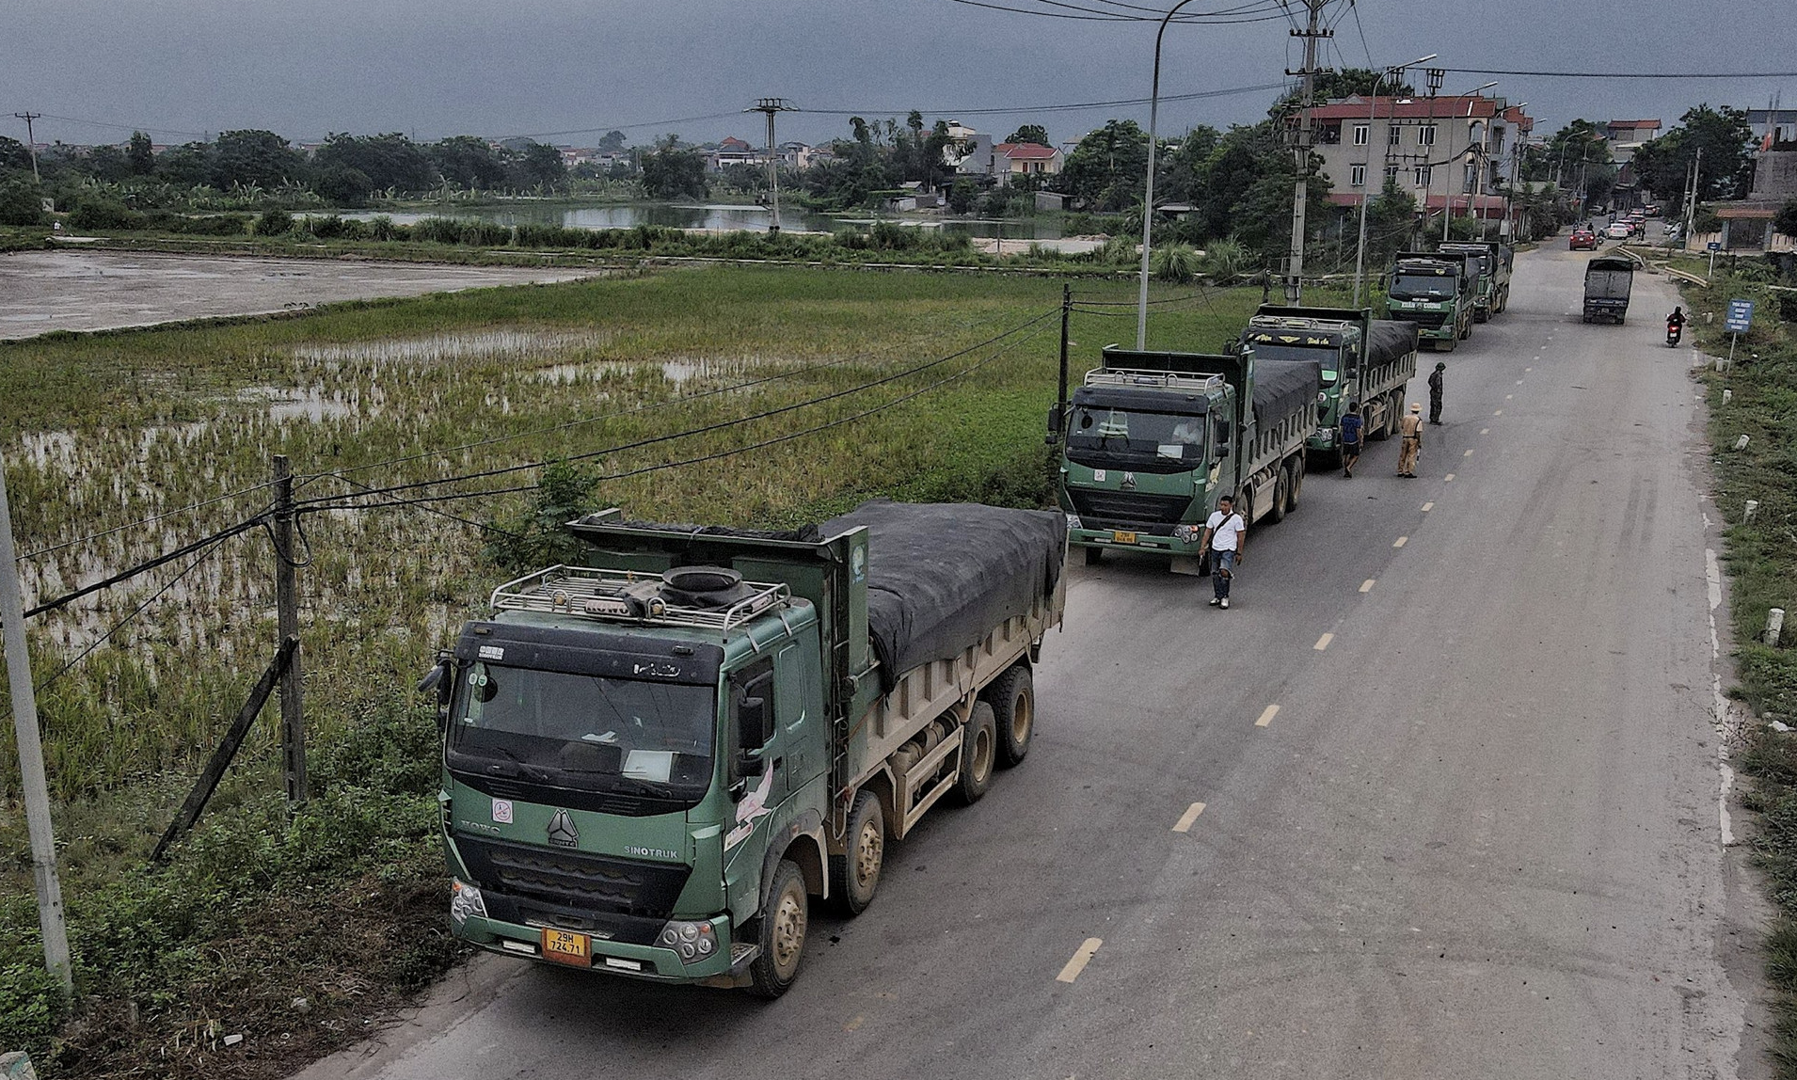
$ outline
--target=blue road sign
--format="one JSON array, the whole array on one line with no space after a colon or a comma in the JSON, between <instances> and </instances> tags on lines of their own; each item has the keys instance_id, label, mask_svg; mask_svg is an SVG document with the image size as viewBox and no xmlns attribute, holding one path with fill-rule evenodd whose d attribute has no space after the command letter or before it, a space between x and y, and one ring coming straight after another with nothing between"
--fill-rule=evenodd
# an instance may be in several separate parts
<instances>
[{"instance_id":1,"label":"blue road sign","mask_svg":"<svg viewBox=\"0 0 1797 1080\"><path fill-rule=\"evenodd\" d=\"M1721 249L1721 243L1718 241L1711 241L1706 244L1706 250L1711 252L1720 251Z\"/></svg>"},{"instance_id":2,"label":"blue road sign","mask_svg":"<svg viewBox=\"0 0 1797 1080\"><path fill-rule=\"evenodd\" d=\"M1747 332L1750 328L1754 305L1753 301L1734 299L1729 302L1725 320L1725 327L1729 332L1738 333Z\"/></svg>"}]
</instances>

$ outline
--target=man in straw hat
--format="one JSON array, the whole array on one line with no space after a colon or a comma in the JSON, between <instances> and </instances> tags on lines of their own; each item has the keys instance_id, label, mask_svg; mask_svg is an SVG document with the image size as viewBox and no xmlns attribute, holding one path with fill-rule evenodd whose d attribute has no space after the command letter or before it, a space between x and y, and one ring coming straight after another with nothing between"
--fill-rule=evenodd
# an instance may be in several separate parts
<instances>
[{"instance_id":1,"label":"man in straw hat","mask_svg":"<svg viewBox=\"0 0 1797 1080\"><path fill-rule=\"evenodd\" d=\"M1415 470L1422 442L1422 431L1423 421L1421 413L1422 407L1420 403L1412 403L1408 413L1400 421L1401 448L1397 476L1415 478L1416 474Z\"/></svg>"}]
</instances>

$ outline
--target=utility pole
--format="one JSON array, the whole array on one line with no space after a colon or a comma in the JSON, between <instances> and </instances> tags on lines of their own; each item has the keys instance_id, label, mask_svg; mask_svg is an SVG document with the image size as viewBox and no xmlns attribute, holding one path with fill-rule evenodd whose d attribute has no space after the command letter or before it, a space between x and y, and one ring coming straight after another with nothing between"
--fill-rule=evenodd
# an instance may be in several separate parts
<instances>
[{"instance_id":1,"label":"utility pole","mask_svg":"<svg viewBox=\"0 0 1797 1080\"><path fill-rule=\"evenodd\" d=\"M35 148L35 139L33 125L34 120L44 115L27 111L28 112L14 112L14 116L26 122L28 133L27 145L33 170L34 182L41 182Z\"/></svg>"},{"instance_id":2,"label":"utility pole","mask_svg":"<svg viewBox=\"0 0 1797 1080\"><path fill-rule=\"evenodd\" d=\"M775 114L784 111L794 111L795 107L782 98L760 98L757 105L743 111L756 111L765 113L769 180L772 200L772 220L769 232L777 235L780 230L779 194L777 173L778 159L775 144Z\"/></svg>"},{"instance_id":3,"label":"utility pole","mask_svg":"<svg viewBox=\"0 0 1797 1080\"><path fill-rule=\"evenodd\" d=\"M1429 195L1432 182L1434 166L1429 159L1435 147L1432 141L1421 152L1423 178L1423 196L1421 204L1421 215L1422 223L1421 236L1426 239L1428 233L1429 213ZM1425 68L1428 108L1425 126L1439 134L1435 119L1435 103L1440 89L1445 81L1445 68Z\"/></svg>"},{"instance_id":4,"label":"utility pole","mask_svg":"<svg viewBox=\"0 0 1797 1080\"><path fill-rule=\"evenodd\" d=\"M1308 12L1308 26L1306 30L1291 29L1290 35L1304 39L1304 62L1301 71L1286 73L1301 75L1302 91L1297 125L1291 133L1297 170L1294 191L1291 244L1285 293L1288 302L1295 304L1301 301L1303 264L1306 235L1306 209L1313 119L1311 115L1317 69L1317 43L1319 39L1332 37L1334 32L1320 26L1321 12L1328 0L1303 0Z\"/></svg>"},{"instance_id":5,"label":"utility pole","mask_svg":"<svg viewBox=\"0 0 1797 1080\"><path fill-rule=\"evenodd\" d=\"M298 562L294 545L295 513L290 463L286 455L273 455L273 463L276 503L273 525L276 566L277 634L280 642L299 636L299 627L296 570ZM308 795L300 654L297 649L280 683L283 769L287 796L291 808L307 801Z\"/></svg>"},{"instance_id":6,"label":"utility pole","mask_svg":"<svg viewBox=\"0 0 1797 1080\"><path fill-rule=\"evenodd\" d=\"M1690 188L1688 196L1683 237L1685 246L1688 250L1694 225L1695 213L1701 182L1701 166L1702 146L1696 149L1692 168Z\"/></svg>"},{"instance_id":7,"label":"utility pole","mask_svg":"<svg viewBox=\"0 0 1797 1080\"><path fill-rule=\"evenodd\" d=\"M53 830L33 681L27 648L22 596L18 582L16 552L4 479L4 467L0 464L0 619L3 623L4 650L8 671L38 910L46 967L59 981L65 993L72 991L70 952L64 921Z\"/></svg>"},{"instance_id":8,"label":"utility pole","mask_svg":"<svg viewBox=\"0 0 1797 1080\"><path fill-rule=\"evenodd\" d=\"M1409 67L1428 62L1438 55L1432 53L1406 64L1387 68L1376 78L1369 96L1371 100L1369 107L1367 171L1360 201L1356 265L1353 307L1360 308L1363 285L1367 228L1367 210L1373 178L1370 172L1372 142L1376 137L1374 132L1379 84L1391 79L1395 98L1395 84ZM1390 132L1395 126L1395 101L1389 109L1388 128L1384 138L1381 159L1382 168L1378 180L1382 195L1385 176L1385 167L1390 155Z\"/></svg>"}]
</instances>

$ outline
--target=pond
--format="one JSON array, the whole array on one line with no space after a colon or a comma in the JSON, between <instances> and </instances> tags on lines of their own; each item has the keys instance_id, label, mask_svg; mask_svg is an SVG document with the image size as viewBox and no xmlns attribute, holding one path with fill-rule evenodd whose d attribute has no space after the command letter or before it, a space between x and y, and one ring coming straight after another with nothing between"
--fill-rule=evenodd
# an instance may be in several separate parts
<instances>
[{"instance_id":1,"label":"pond","mask_svg":"<svg viewBox=\"0 0 1797 1080\"><path fill-rule=\"evenodd\" d=\"M391 212L355 211L342 212L344 218L367 220L384 215L399 224L411 224L428 217L446 217L486 221L507 226L530 224L597 230L630 228L645 225L723 232L743 231L766 232L771 224L771 209L753 204L698 204L636 203L605 205L580 205L566 201L517 201L477 207L449 205L440 210ZM827 233L847 229L867 230L877 219L908 226L931 228L983 238L1045 240L1061 238L1060 219L986 219L923 215L870 215L863 210L849 215L830 215L782 205L781 222L783 230Z\"/></svg>"}]
</instances>

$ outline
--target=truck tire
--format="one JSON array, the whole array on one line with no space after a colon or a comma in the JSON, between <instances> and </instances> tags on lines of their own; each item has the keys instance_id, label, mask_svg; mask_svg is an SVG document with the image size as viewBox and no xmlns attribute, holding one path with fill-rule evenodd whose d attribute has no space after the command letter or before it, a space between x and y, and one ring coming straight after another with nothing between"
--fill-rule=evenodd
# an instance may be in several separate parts
<instances>
[{"instance_id":1,"label":"truck tire","mask_svg":"<svg viewBox=\"0 0 1797 1080\"><path fill-rule=\"evenodd\" d=\"M1104 552L1102 548L1092 546L1084 547L1084 563L1088 566L1096 566L1101 564L1103 558Z\"/></svg>"},{"instance_id":2,"label":"truck tire","mask_svg":"<svg viewBox=\"0 0 1797 1080\"><path fill-rule=\"evenodd\" d=\"M1022 761L1027 754L1033 734L1034 706L1032 673L1026 664L1018 663L1008 669L988 686L984 695L992 705L997 736L997 763L1000 768L1013 767Z\"/></svg>"},{"instance_id":3,"label":"truck tire","mask_svg":"<svg viewBox=\"0 0 1797 1080\"><path fill-rule=\"evenodd\" d=\"M1290 464L1290 481L1288 485L1287 498L1285 512L1290 513L1297 508L1306 471L1306 463L1304 458L1301 454L1294 457Z\"/></svg>"},{"instance_id":4,"label":"truck tire","mask_svg":"<svg viewBox=\"0 0 1797 1080\"><path fill-rule=\"evenodd\" d=\"M1452 352L1456 350L1459 338L1451 338L1445 340L1437 339L1434 344L1435 346L1435 351L1441 351Z\"/></svg>"},{"instance_id":5,"label":"truck tire","mask_svg":"<svg viewBox=\"0 0 1797 1080\"><path fill-rule=\"evenodd\" d=\"M782 859L777 865L769 895L768 907L754 922L759 953L750 965L751 991L755 996L772 999L782 996L797 978L808 926L808 899L802 873L797 865L788 859Z\"/></svg>"},{"instance_id":6,"label":"truck tire","mask_svg":"<svg viewBox=\"0 0 1797 1080\"><path fill-rule=\"evenodd\" d=\"M1474 319L1468 319L1465 324L1464 328L1459 332L1459 340L1466 340L1471 338Z\"/></svg>"},{"instance_id":7,"label":"truck tire","mask_svg":"<svg viewBox=\"0 0 1797 1080\"><path fill-rule=\"evenodd\" d=\"M986 701L977 701L964 728L961 761L954 794L960 805L971 805L979 800L990 787L997 759L997 735L993 709Z\"/></svg>"},{"instance_id":8,"label":"truck tire","mask_svg":"<svg viewBox=\"0 0 1797 1080\"><path fill-rule=\"evenodd\" d=\"M838 914L848 918L858 915L870 905L877 891L881 874L886 835L883 811L878 797L871 791L863 790L857 793L848 819L846 837L846 854L830 858L832 904Z\"/></svg>"},{"instance_id":9,"label":"truck tire","mask_svg":"<svg viewBox=\"0 0 1797 1080\"><path fill-rule=\"evenodd\" d=\"M1288 463L1281 463L1273 488L1268 514L1269 523L1278 523L1284 519L1288 497L1290 481L1290 469Z\"/></svg>"}]
</instances>

